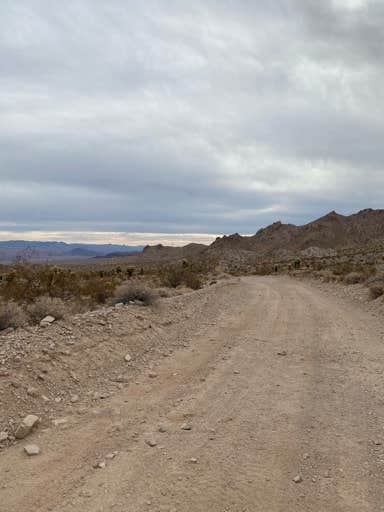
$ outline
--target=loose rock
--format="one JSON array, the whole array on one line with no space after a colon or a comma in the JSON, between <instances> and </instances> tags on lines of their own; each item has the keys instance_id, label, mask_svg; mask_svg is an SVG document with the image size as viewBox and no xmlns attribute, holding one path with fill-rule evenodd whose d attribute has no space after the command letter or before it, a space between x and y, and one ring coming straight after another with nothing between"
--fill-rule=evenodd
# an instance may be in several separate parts
<instances>
[{"instance_id":1,"label":"loose rock","mask_svg":"<svg viewBox=\"0 0 384 512\"><path fill-rule=\"evenodd\" d=\"M26 445L24 448L24 450L28 456L35 456L40 454L40 449L37 445L33 444L29 444L31 445Z\"/></svg>"},{"instance_id":2,"label":"loose rock","mask_svg":"<svg viewBox=\"0 0 384 512\"><path fill-rule=\"evenodd\" d=\"M42 327L46 327L52 324L55 320L54 316L48 315L41 320L40 325Z\"/></svg>"},{"instance_id":3,"label":"loose rock","mask_svg":"<svg viewBox=\"0 0 384 512\"><path fill-rule=\"evenodd\" d=\"M298 475L293 478L293 482L297 484L302 482L303 480L301 475Z\"/></svg>"},{"instance_id":4,"label":"loose rock","mask_svg":"<svg viewBox=\"0 0 384 512\"><path fill-rule=\"evenodd\" d=\"M32 397L37 397L38 395L38 391L37 389L32 387L28 387L27 390L27 394Z\"/></svg>"},{"instance_id":5,"label":"loose rock","mask_svg":"<svg viewBox=\"0 0 384 512\"><path fill-rule=\"evenodd\" d=\"M26 437L32 430L39 421L38 417L34 415L27 415L20 424L15 433L15 437L18 439L22 439Z\"/></svg>"}]
</instances>

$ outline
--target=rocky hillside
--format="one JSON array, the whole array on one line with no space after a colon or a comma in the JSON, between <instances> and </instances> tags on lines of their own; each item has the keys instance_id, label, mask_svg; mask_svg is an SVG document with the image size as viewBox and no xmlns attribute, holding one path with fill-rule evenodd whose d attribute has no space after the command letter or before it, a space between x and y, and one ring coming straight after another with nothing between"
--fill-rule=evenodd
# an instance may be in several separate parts
<instances>
[{"instance_id":1,"label":"rocky hillside","mask_svg":"<svg viewBox=\"0 0 384 512\"><path fill-rule=\"evenodd\" d=\"M233 250L251 252L263 256L272 256L277 255L283 251L288 252L299 252L315 247L325 250L364 246L373 241L384 241L384 210L376 210L368 209L349 216L343 216L334 211L314 221L302 226L298 226L277 222L265 228L259 230L255 235L246 237L236 234L219 238L208 248L210 253L222 254Z\"/></svg>"},{"instance_id":2,"label":"rocky hillside","mask_svg":"<svg viewBox=\"0 0 384 512\"><path fill-rule=\"evenodd\" d=\"M184 247L147 246L142 253L143 259L159 261L176 260L184 258L207 257L212 257L224 260L238 259L243 257L278 258L291 257L298 254L310 256L314 255L321 256L330 255L333 251L344 248L360 248L374 242L384 242L384 210L367 209L349 216L341 215L333 211L322 217L305 225L299 226L291 224L284 224L279 221L261 229L254 236L242 236L236 233L231 235L218 238L209 246L198 244L190 244Z\"/></svg>"},{"instance_id":3,"label":"rocky hillside","mask_svg":"<svg viewBox=\"0 0 384 512\"><path fill-rule=\"evenodd\" d=\"M205 253L208 247L203 244L191 243L183 247L177 247L165 246L161 244L154 246L147 246L143 249L142 256L143 259L152 260L176 260L186 258L197 257Z\"/></svg>"}]
</instances>

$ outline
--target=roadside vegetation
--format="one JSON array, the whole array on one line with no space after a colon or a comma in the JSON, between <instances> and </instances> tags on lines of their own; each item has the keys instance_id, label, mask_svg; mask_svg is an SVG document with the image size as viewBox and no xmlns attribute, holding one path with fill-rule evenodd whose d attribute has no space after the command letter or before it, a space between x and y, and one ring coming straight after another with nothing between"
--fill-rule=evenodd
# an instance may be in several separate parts
<instances>
[{"instance_id":1,"label":"roadside vegetation","mask_svg":"<svg viewBox=\"0 0 384 512\"><path fill-rule=\"evenodd\" d=\"M67 268L63 266L36 264L24 262L1 267L0 280L0 330L28 325L38 325L43 318L49 315L57 319L76 313L94 309L104 304L131 303L149 306L154 305L157 296L168 296L172 289L180 293L189 289L196 290L202 287L207 280L212 267L205 263L192 263L185 260L177 263L158 265L152 264L123 267L121 264L111 268L101 268L94 265L94 268Z\"/></svg>"}]
</instances>

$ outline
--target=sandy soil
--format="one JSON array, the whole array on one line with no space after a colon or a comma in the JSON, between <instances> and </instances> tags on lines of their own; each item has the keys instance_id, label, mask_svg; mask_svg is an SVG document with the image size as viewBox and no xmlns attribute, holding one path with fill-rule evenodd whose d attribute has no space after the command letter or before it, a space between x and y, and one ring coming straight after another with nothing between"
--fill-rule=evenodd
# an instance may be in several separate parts
<instances>
[{"instance_id":1,"label":"sandy soil","mask_svg":"<svg viewBox=\"0 0 384 512\"><path fill-rule=\"evenodd\" d=\"M155 351L151 360L142 360L133 376L104 400L70 405L64 410L66 422L56 428L42 424L28 439L8 447L0 455L0 511L5 512L56 512L221 511L235 512L314 511L377 512L384 509L384 383L383 377L384 321L360 307L308 284L281 277L251 277L233 281L192 294L190 308L183 302L183 313L172 325L172 313L167 313L171 327L160 335L163 352L167 340L174 350L161 357ZM113 313L120 333L131 312L126 309ZM36 442L43 452L31 458L23 453L23 445Z\"/></svg>"}]
</instances>

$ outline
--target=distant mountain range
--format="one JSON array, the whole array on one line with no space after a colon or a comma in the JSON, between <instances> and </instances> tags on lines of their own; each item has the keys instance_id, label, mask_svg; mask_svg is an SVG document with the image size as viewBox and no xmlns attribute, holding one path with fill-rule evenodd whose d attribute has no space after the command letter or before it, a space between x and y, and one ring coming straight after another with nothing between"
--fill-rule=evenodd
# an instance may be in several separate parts
<instances>
[{"instance_id":1,"label":"distant mountain range","mask_svg":"<svg viewBox=\"0 0 384 512\"><path fill-rule=\"evenodd\" d=\"M113 244L91 244L75 243L31 241L17 240L15 241L0 241L0 262L9 262L19 258L33 261L77 259L82 258L105 257L128 255L142 251L143 246L133 246Z\"/></svg>"},{"instance_id":2,"label":"distant mountain range","mask_svg":"<svg viewBox=\"0 0 384 512\"><path fill-rule=\"evenodd\" d=\"M137 254L139 259L158 262L183 259L212 257L224 260L243 258L287 258L297 255L325 255L342 248L358 248L377 242L384 243L384 210L366 209L349 216L341 215L333 211L318 219L302 226L283 223L279 221L259 230L252 236L243 236L236 233L228 236L218 237L210 246L192 243L182 247L171 247L159 245L145 247L109 244L70 244L59 242L9 241L0 243L0 262L9 262L17 258L23 258L34 261L55 260L73 260L81 258L114 258Z\"/></svg>"}]
</instances>

